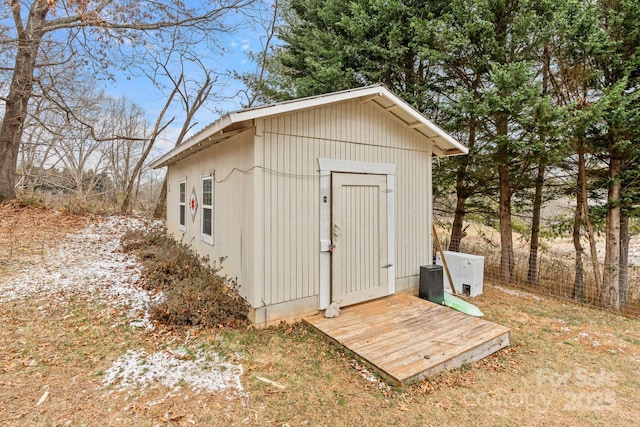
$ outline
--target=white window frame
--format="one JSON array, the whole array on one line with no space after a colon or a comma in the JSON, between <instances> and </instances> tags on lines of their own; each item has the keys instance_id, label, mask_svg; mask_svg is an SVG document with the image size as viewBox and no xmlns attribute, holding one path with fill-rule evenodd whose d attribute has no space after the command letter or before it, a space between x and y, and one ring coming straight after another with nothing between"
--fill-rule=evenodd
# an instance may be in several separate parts
<instances>
[{"instance_id":1,"label":"white window frame","mask_svg":"<svg viewBox=\"0 0 640 427\"><path fill-rule=\"evenodd\" d=\"M200 223L200 236L201 240L211 245L214 245L214 207L215 193L213 176L202 176L201 179L201 203L200 210L201 214ZM204 185L205 181L211 181L211 205L205 204L204 189ZM204 234L204 221L207 214L207 210L211 211L210 212L211 230L211 235Z\"/></svg>"},{"instance_id":2,"label":"white window frame","mask_svg":"<svg viewBox=\"0 0 640 427\"><path fill-rule=\"evenodd\" d=\"M187 210L187 188L186 177L178 179L178 207L179 205L178 214L178 229L186 233L187 215L188 215ZM182 195L181 188L184 185L184 200L180 199ZM182 219L181 216L182 212L184 212L184 216ZM184 219L184 223L179 222Z\"/></svg>"}]
</instances>

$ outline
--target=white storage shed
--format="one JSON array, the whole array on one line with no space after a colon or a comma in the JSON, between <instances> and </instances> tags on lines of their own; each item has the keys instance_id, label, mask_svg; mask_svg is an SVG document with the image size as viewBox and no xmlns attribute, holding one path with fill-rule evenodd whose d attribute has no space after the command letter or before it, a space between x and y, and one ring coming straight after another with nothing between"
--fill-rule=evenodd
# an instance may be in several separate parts
<instances>
[{"instance_id":1,"label":"white storage shed","mask_svg":"<svg viewBox=\"0 0 640 427\"><path fill-rule=\"evenodd\" d=\"M192 246L200 254L215 260L225 256L224 273L237 278L240 293L251 305L250 319L257 323L268 323L325 309L332 302L345 306L404 291L417 291L420 266L432 263L431 223L432 219L432 158L467 153L466 148L385 87L376 85L230 113L222 117L153 163L154 168L168 167L167 230L177 239Z\"/></svg>"}]
</instances>

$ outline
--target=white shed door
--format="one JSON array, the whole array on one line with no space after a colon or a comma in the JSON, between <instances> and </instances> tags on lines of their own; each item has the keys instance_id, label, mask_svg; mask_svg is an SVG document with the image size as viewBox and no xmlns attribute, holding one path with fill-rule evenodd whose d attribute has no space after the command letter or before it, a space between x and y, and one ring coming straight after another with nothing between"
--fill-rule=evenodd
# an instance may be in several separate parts
<instances>
[{"instance_id":1,"label":"white shed door","mask_svg":"<svg viewBox=\"0 0 640 427\"><path fill-rule=\"evenodd\" d=\"M389 294L388 278L387 213L386 175L332 173L332 241L333 242L331 300L341 306L345 306L380 297Z\"/></svg>"}]
</instances>

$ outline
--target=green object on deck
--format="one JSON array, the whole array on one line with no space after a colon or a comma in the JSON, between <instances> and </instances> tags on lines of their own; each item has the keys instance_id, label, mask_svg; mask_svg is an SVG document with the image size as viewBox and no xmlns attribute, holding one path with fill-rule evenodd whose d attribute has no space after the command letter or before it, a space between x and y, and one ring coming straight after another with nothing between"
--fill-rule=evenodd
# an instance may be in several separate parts
<instances>
[{"instance_id":1,"label":"green object on deck","mask_svg":"<svg viewBox=\"0 0 640 427\"><path fill-rule=\"evenodd\" d=\"M478 317L482 317L483 315L482 311L478 307L452 295L445 292L444 295L444 305L466 314Z\"/></svg>"}]
</instances>

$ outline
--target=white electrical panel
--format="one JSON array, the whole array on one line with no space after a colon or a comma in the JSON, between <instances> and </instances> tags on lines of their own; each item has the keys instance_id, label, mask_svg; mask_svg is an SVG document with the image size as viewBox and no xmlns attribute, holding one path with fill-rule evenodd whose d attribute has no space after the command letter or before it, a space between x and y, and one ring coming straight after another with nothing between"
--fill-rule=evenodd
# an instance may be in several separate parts
<instances>
[{"instance_id":1,"label":"white electrical panel","mask_svg":"<svg viewBox=\"0 0 640 427\"><path fill-rule=\"evenodd\" d=\"M444 255L446 259L450 274L455 287L456 292L464 295L468 295L472 297L482 294L483 290L484 256L480 256L456 252L444 251ZM444 289L451 293L451 287L446 272L443 268ZM436 254L436 265L443 265L439 252Z\"/></svg>"}]
</instances>

